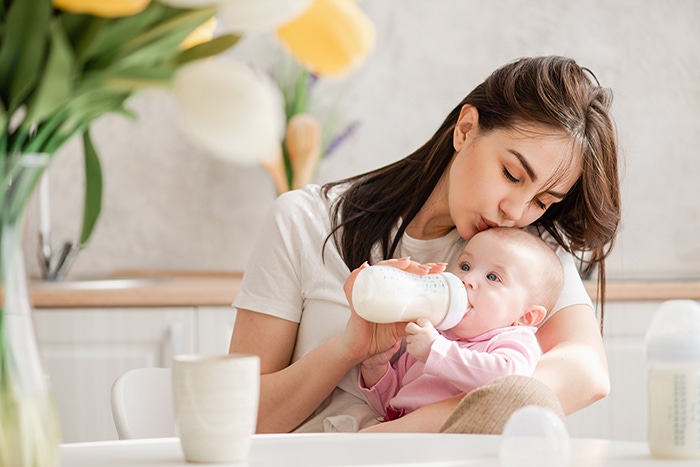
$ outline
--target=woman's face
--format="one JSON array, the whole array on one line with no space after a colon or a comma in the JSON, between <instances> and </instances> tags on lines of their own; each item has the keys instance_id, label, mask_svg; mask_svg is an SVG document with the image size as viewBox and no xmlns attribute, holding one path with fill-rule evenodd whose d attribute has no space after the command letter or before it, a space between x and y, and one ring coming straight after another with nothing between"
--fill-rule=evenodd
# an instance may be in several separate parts
<instances>
[{"instance_id":1,"label":"woman's face","mask_svg":"<svg viewBox=\"0 0 700 467\"><path fill-rule=\"evenodd\" d=\"M454 134L455 156L449 170L447 200L451 219L463 238L469 239L478 232L495 226L524 227L536 221L552 204L561 201L581 174L581 156L576 150L572 159L573 141L568 136L554 134L546 129L533 126L517 129L480 132L478 125L478 112L474 107L466 105L463 109Z\"/></svg>"}]
</instances>

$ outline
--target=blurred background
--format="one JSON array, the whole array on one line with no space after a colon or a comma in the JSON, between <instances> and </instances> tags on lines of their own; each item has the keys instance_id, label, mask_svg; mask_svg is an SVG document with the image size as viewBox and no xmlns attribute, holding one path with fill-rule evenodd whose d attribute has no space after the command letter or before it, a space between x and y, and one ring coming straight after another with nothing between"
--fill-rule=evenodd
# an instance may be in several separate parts
<instances>
[{"instance_id":1,"label":"blurred background","mask_svg":"<svg viewBox=\"0 0 700 467\"><path fill-rule=\"evenodd\" d=\"M518 57L553 54L569 56L594 71L601 83L615 90L614 110L622 151L623 213L621 231L608 267L610 279L700 278L700 2L693 0L597 0L524 2L517 0L472 1L360 0L359 5L371 18L378 34L374 51L364 65L345 78L316 83L311 105L330 109L320 123L338 133L352 125L354 131L330 154L322 159L315 180L320 183L370 170L400 159L420 146L435 130L448 112L495 68ZM133 98L128 106L140 116L135 121L109 114L93 125L93 140L100 154L104 175L103 210L90 244L77 255L67 277L99 276L126 269L165 269L232 272L244 270L262 218L278 193L272 180L263 167L234 165L213 157L183 134L175 118L175 98L165 90L149 90ZM77 140L62 149L49 170L52 243L77 240L80 228L83 190L82 150ZM281 52L268 33L247 36L228 53L271 74L276 70ZM39 277L37 204L35 199L27 228L26 257L30 277Z\"/></svg>"}]
</instances>

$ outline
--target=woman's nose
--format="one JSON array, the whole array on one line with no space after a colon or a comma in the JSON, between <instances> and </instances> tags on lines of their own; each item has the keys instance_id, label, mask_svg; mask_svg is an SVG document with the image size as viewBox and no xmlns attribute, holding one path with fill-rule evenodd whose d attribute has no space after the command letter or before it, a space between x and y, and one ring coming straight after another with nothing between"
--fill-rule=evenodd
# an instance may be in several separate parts
<instances>
[{"instance_id":1,"label":"woman's nose","mask_svg":"<svg viewBox=\"0 0 700 467\"><path fill-rule=\"evenodd\" d=\"M501 202L499 207L504 220L516 223L522 218L527 210L529 203L524 197L511 197L505 199Z\"/></svg>"}]
</instances>

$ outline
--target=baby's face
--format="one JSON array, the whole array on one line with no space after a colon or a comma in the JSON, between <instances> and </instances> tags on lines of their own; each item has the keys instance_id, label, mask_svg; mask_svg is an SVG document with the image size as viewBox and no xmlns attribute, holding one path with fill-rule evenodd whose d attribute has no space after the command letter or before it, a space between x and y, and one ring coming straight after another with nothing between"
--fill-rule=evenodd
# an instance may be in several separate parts
<instances>
[{"instance_id":1,"label":"baby's face","mask_svg":"<svg viewBox=\"0 0 700 467\"><path fill-rule=\"evenodd\" d=\"M463 338L472 338L493 329L515 325L531 304L531 294L528 285L532 283L527 277L537 269L531 266L535 256L525 248L515 246L507 240L491 235L479 234L470 240L461 255L456 266L451 272L461 279L466 288L470 307L466 315L452 331L456 335Z\"/></svg>"}]
</instances>

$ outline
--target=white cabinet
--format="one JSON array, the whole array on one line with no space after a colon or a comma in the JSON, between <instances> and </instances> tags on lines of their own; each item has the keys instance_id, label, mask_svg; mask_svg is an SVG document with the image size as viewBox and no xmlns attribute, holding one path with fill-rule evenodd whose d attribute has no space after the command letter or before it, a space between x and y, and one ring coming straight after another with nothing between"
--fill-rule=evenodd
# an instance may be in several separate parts
<instances>
[{"instance_id":1,"label":"white cabinet","mask_svg":"<svg viewBox=\"0 0 700 467\"><path fill-rule=\"evenodd\" d=\"M113 424L109 399L110 389L115 379L127 370L138 367L169 367L174 354L192 352L226 353L236 312L230 307L213 307L200 310L194 307L170 308L147 307L143 308L101 308L53 309L39 308L34 311L37 336L46 368L51 378L61 424L63 442L74 442L116 439L117 435Z\"/></svg>"},{"instance_id":2,"label":"white cabinet","mask_svg":"<svg viewBox=\"0 0 700 467\"><path fill-rule=\"evenodd\" d=\"M197 336L199 345L198 352L203 353L228 353L230 341L236 316L236 309L232 307L197 307L198 322L198 334Z\"/></svg>"},{"instance_id":3,"label":"white cabinet","mask_svg":"<svg viewBox=\"0 0 700 467\"><path fill-rule=\"evenodd\" d=\"M605 319L604 340L608 361L611 384L611 388L608 397L568 417L569 428L572 436L637 441L646 441L647 414L646 362L645 335L654 313L662 302L654 301L627 301L625 302L611 302L606 306Z\"/></svg>"},{"instance_id":4,"label":"white cabinet","mask_svg":"<svg viewBox=\"0 0 700 467\"><path fill-rule=\"evenodd\" d=\"M37 334L46 366L52 380L65 442L116 439L109 401L109 391L114 380L126 370L137 367L170 366L172 355L184 352L211 353L227 353L235 318L235 309L227 306L159 308L120 308L36 309L35 314ZM606 309L604 338L611 379L611 390L608 397L568 417L571 436L579 437L642 441L646 438L647 415L646 362L644 335L654 313L661 303L657 301L609 302Z\"/></svg>"}]
</instances>

